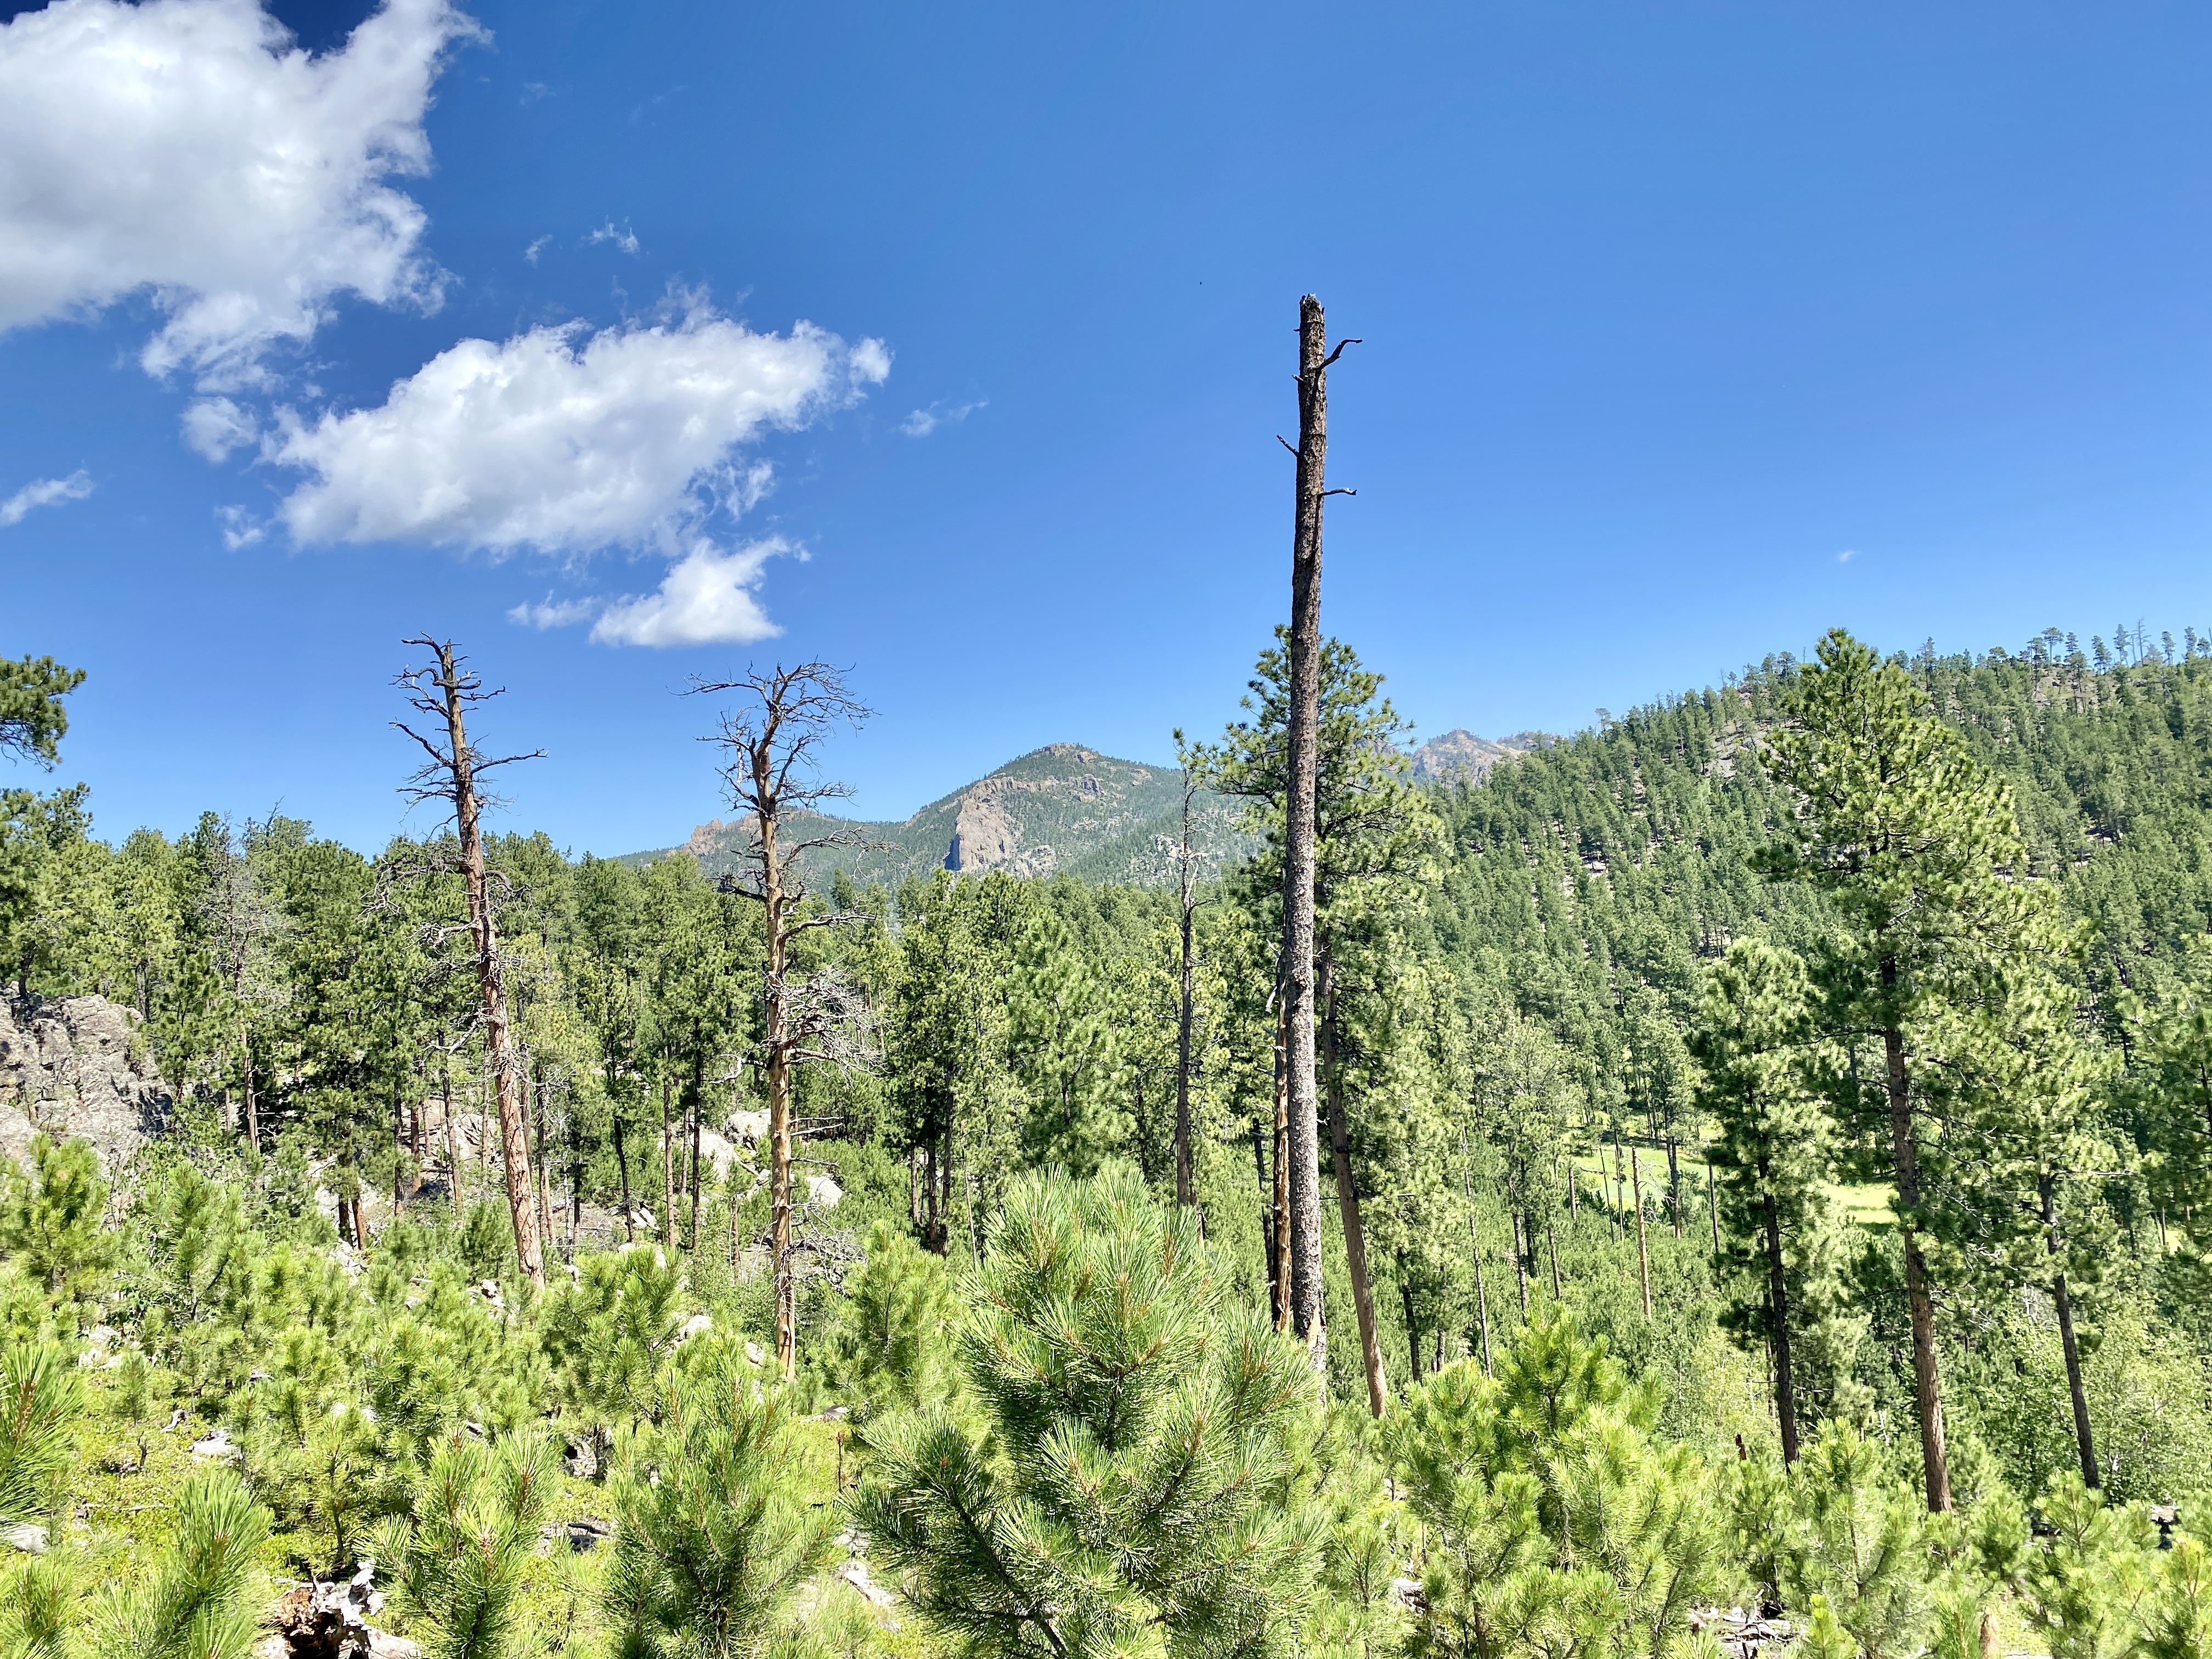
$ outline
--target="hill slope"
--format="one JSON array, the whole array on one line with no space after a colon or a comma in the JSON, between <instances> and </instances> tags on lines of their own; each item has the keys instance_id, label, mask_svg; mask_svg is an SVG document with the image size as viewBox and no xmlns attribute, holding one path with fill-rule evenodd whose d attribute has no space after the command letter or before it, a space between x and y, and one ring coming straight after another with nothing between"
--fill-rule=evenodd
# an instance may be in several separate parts
<instances>
[{"instance_id":1,"label":"hill slope","mask_svg":"<svg viewBox=\"0 0 2212 1659\"><path fill-rule=\"evenodd\" d=\"M817 882L842 867L857 882L896 884L907 877L947 870L970 874L998 870L1021 876L1069 874L1091 881L1155 885L1173 880L1173 852L1180 834L1182 780L1178 771L1106 757L1080 745L1061 743L1038 749L924 807L903 822L836 821L865 844L823 849L809 856L809 873ZM1194 804L1193 836L1203 878L1249 849L1251 840L1236 827L1239 803L1203 793ZM749 841L744 822L715 820L696 828L682 848L631 855L625 862L645 863L678 849L694 854L711 875L738 868Z\"/></svg>"}]
</instances>

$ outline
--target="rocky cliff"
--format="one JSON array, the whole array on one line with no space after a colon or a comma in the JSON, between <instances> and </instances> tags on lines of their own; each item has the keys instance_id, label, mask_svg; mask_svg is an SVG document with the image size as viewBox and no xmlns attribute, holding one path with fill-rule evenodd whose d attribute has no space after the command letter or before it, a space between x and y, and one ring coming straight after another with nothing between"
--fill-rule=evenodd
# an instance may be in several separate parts
<instances>
[{"instance_id":1,"label":"rocky cliff","mask_svg":"<svg viewBox=\"0 0 2212 1659\"><path fill-rule=\"evenodd\" d=\"M1462 729L1454 729L1425 743L1413 751L1413 775L1418 781L1439 783L1458 780L1470 784L1482 781L1497 764L1527 752L1554 744L1561 740L1553 734L1526 731L1492 742Z\"/></svg>"},{"instance_id":2,"label":"rocky cliff","mask_svg":"<svg viewBox=\"0 0 2212 1659\"><path fill-rule=\"evenodd\" d=\"M81 1135L91 1141L105 1165L114 1168L167 1126L174 1095L132 1040L137 1020L133 1012L94 995L57 1000L35 1000L27 1006L0 999L0 1152L20 1158L41 1129L58 1139Z\"/></svg>"},{"instance_id":3,"label":"rocky cliff","mask_svg":"<svg viewBox=\"0 0 2212 1659\"><path fill-rule=\"evenodd\" d=\"M1180 826L1182 779L1178 770L1109 757L1076 744L1054 744L1033 751L896 823L854 821L842 825L860 844L823 850L811 857L810 876L818 883L841 867L857 881L888 883L944 869L964 874L999 871L1025 878L1069 872L1090 879L1149 885L1172 881ZM1202 793L1194 803L1193 836L1203 878L1248 849L1251 840L1236 827L1241 804ZM738 868L750 839L747 823L716 820L697 827L681 849L699 859L711 874ZM632 855L640 863L664 854Z\"/></svg>"}]
</instances>

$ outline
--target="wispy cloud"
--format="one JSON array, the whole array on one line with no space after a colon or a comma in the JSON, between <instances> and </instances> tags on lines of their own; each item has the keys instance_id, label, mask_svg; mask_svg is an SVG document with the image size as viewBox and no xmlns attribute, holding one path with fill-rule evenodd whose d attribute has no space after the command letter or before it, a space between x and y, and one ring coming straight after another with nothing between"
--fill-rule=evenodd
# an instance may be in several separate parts
<instances>
[{"instance_id":1,"label":"wispy cloud","mask_svg":"<svg viewBox=\"0 0 2212 1659\"><path fill-rule=\"evenodd\" d=\"M30 512L37 508L80 500L92 493L94 486L88 472L81 468L66 477L40 479L21 488L0 503L0 526L12 526L21 522Z\"/></svg>"},{"instance_id":2,"label":"wispy cloud","mask_svg":"<svg viewBox=\"0 0 2212 1659\"><path fill-rule=\"evenodd\" d=\"M234 551L259 543L266 537L268 527L267 521L258 518L244 507L234 505L218 507L216 512L226 550Z\"/></svg>"},{"instance_id":3,"label":"wispy cloud","mask_svg":"<svg viewBox=\"0 0 2212 1659\"><path fill-rule=\"evenodd\" d=\"M901 424L900 430L910 438L927 437L942 424L961 422L971 413L988 405L988 399L979 399L954 406L948 406L942 403L934 403L927 408L914 410Z\"/></svg>"},{"instance_id":4,"label":"wispy cloud","mask_svg":"<svg viewBox=\"0 0 2212 1659\"><path fill-rule=\"evenodd\" d=\"M545 234L533 240L524 250L523 257L526 262L534 265L538 263L544 250L554 240L550 234Z\"/></svg>"},{"instance_id":5,"label":"wispy cloud","mask_svg":"<svg viewBox=\"0 0 2212 1659\"><path fill-rule=\"evenodd\" d=\"M601 228L590 233L586 239L587 245L611 243L626 253L635 256L640 251L639 240L626 222L623 228L618 232L610 221Z\"/></svg>"},{"instance_id":6,"label":"wispy cloud","mask_svg":"<svg viewBox=\"0 0 2212 1659\"><path fill-rule=\"evenodd\" d=\"M201 398L188 405L180 422L186 446L212 462L221 463L234 450L255 443L260 435L259 422L253 413L225 396Z\"/></svg>"},{"instance_id":7,"label":"wispy cloud","mask_svg":"<svg viewBox=\"0 0 2212 1659\"><path fill-rule=\"evenodd\" d=\"M1837 556L1837 562L1840 563L1848 563L1857 556L1857 550L1853 549L1847 549L1839 552Z\"/></svg>"}]
</instances>

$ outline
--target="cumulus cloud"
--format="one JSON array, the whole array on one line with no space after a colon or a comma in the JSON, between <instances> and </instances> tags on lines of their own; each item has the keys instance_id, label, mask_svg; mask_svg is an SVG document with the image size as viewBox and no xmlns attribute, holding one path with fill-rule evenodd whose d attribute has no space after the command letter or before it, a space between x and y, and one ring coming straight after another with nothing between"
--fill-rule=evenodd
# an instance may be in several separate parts
<instances>
[{"instance_id":1,"label":"cumulus cloud","mask_svg":"<svg viewBox=\"0 0 2212 1659\"><path fill-rule=\"evenodd\" d=\"M279 513L298 543L404 541L503 553L525 548L574 556L614 545L679 547L699 519L720 506L742 510L768 486L763 464L739 466L733 452L768 428L793 428L849 399L889 357L877 341L852 346L803 321L785 335L757 332L700 308L675 324L617 328L586 336L581 325L538 328L501 343L465 339L394 386L383 405L307 422L282 410L284 429L264 453L313 476L283 501Z\"/></svg>"},{"instance_id":2,"label":"cumulus cloud","mask_svg":"<svg viewBox=\"0 0 2212 1659\"><path fill-rule=\"evenodd\" d=\"M257 383L259 357L276 343L307 340L343 294L379 303L436 304L441 276L419 251L426 216L391 179L426 172L431 157L422 120L448 47L481 31L446 0L392 0L356 30L343 52L310 58L254 0L58 0L0 25L0 329L91 312L133 293L149 293L166 320L141 355L150 373L191 370L211 390Z\"/></svg>"},{"instance_id":3,"label":"cumulus cloud","mask_svg":"<svg viewBox=\"0 0 2212 1659\"><path fill-rule=\"evenodd\" d=\"M606 644L666 647L715 643L748 643L780 634L757 602L757 592L767 559L794 550L782 538L773 538L725 550L703 539L670 568L656 592L614 603L601 612L590 635L593 641Z\"/></svg>"},{"instance_id":4,"label":"cumulus cloud","mask_svg":"<svg viewBox=\"0 0 2212 1659\"><path fill-rule=\"evenodd\" d=\"M715 643L749 643L781 633L759 605L757 592L767 560L780 555L806 556L784 538L772 537L728 550L702 538L670 567L657 592L612 599L584 598L519 605L507 612L510 622L544 629L593 621L590 639L603 644L668 647Z\"/></svg>"},{"instance_id":5,"label":"cumulus cloud","mask_svg":"<svg viewBox=\"0 0 2212 1659\"><path fill-rule=\"evenodd\" d=\"M900 430L911 438L927 437L942 424L961 422L977 409L986 406L988 400L979 400L948 408L941 403L933 404L927 409L915 409L901 423Z\"/></svg>"},{"instance_id":6,"label":"cumulus cloud","mask_svg":"<svg viewBox=\"0 0 2212 1659\"><path fill-rule=\"evenodd\" d=\"M40 479L22 487L0 502L0 526L12 526L19 523L35 508L79 501L92 493L94 486L88 474L81 468L66 477Z\"/></svg>"}]
</instances>

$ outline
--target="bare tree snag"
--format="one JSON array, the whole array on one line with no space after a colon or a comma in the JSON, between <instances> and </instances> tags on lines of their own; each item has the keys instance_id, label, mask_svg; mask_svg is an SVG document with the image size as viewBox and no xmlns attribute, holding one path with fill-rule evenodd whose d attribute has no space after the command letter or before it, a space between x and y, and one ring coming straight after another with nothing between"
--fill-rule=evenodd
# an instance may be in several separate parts
<instances>
[{"instance_id":1,"label":"bare tree snag","mask_svg":"<svg viewBox=\"0 0 2212 1659\"><path fill-rule=\"evenodd\" d=\"M1310 294L1300 301L1299 433L1296 459L1287 748L1289 775L1285 819L1283 990L1286 1056L1290 1303L1294 1331L1306 1344L1312 1368L1325 1387L1327 1372L1319 1186L1315 963L1320 607L1324 500L1327 439L1326 372L1349 342L1328 349L1322 305Z\"/></svg>"},{"instance_id":2,"label":"bare tree snag","mask_svg":"<svg viewBox=\"0 0 2212 1659\"><path fill-rule=\"evenodd\" d=\"M804 931L853 921L840 913L805 914L807 890L801 857L811 849L859 844L858 832L821 813L821 803L848 794L846 787L818 780L815 751L836 724L856 725L872 712L848 692L839 671L820 661L721 682L694 682L696 694L744 693L750 706L725 718L716 740L729 757L720 770L732 804L748 813L750 886L726 875L722 886L762 904L765 918L763 1059L769 1094L771 1170L771 1249L777 1362L787 1382L795 1377L795 1282L793 1261L792 1081L795 1066L820 1060L848 1066L860 1062L862 1050L850 1037L861 1024L859 998L830 974L821 972L798 984L791 979L791 942ZM946 1213L950 1210L951 1150L945 1157Z\"/></svg>"},{"instance_id":3,"label":"bare tree snag","mask_svg":"<svg viewBox=\"0 0 2212 1659\"><path fill-rule=\"evenodd\" d=\"M1642 1307L1644 1316L1648 1320L1651 1314L1651 1304L1648 1244L1640 1179L1640 1148L1631 1147L1631 1170L1634 1195Z\"/></svg>"},{"instance_id":4,"label":"bare tree snag","mask_svg":"<svg viewBox=\"0 0 2212 1659\"><path fill-rule=\"evenodd\" d=\"M543 751L489 759L470 744L464 725L466 709L500 694L483 690L481 677L465 669L453 643L425 635L402 641L433 652L437 665L405 671L396 679L419 713L444 722L444 733L427 737L399 721L393 725L422 748L429 758L406 786L414 800L437 799L450 804L457 829L481 1004L479 1016L497 1103L507 1197L520 1272L539 1289L544 1285L543 1257L534 1211L525 1124L521 1064L514 1044L479 821L484 799L477 784L484 772L518 760L539 757Z\"/></svg>"}]
</instances>

